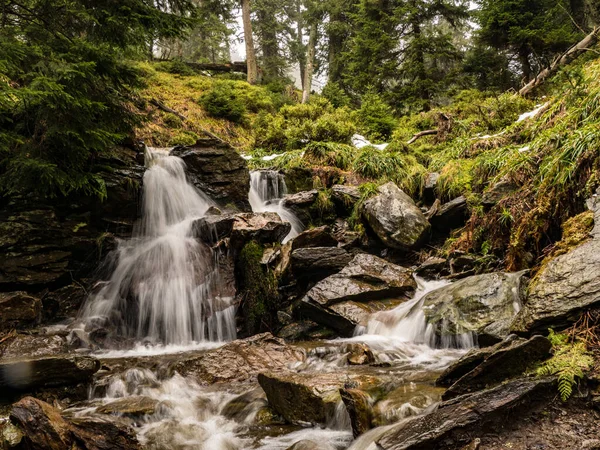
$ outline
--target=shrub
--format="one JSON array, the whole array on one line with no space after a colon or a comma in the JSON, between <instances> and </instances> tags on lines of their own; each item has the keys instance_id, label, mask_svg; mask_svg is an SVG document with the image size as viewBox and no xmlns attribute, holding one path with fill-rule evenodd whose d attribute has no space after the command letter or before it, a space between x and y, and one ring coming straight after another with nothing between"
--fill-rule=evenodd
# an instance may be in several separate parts
<instances>
[{"instance_id":1,"label":"shrub","mask_svg":"<svg viewBox=\"0 0 600 450\"><path fill-rule=\"evenodd\" d=\"M371 146L365 146L359 153L353 164L354 171L365 177L375 179L396 179L405 173L401 154L383 151Z\"/></svg>"},{"instance_id":2,"label":"shrub","mask_svg":"<svg viewBox=\"0 0 600 450\"><path fill-rule=\"evenodd\" d=\"M246 112L246 107L244 101L239 98L230 87L224 84L216 84L212 89L203 94L199 101L201 105L211 117L226 119L235 123L240 123L244 121Z\"/></svg>"},{"instance_id":3,"label":"shrub","mask_svg":"<svg viewBox=\"0 0 600 450\"><path fill-rule=\"evenodd\" d=\"M357 113L358 121L362 131L370 140L386 140L390 138L398 123L393 116L391 108L382 100L380 96L374 93L368 93L363 96L361 106Z\"/></svg>"},{"instance_id":4,"label":"shrub","mask_svg":"<svg viewBox=\"0 0 600 450\"><path fill-rule=\"evenodd\" d=\"M321 95L329 101L335 108L345 107L350 105L350 98L342 88L336 83L332 82L328 82L323 89Z\"/></svg>"},{"instance_id":5,"label":"shrub","mask_svg":"<svg viewBox=\"0 0 600 450\"><path fill-rule=\"evenodd\" d=\"M189 131L182 131L170 139L169 146L174 146L179 145L186 146L190 146L196 143L199 137L196 133Z\"/></svg>"},{"instance_id":6,"label":"shrub","mask_svg":"<svg viewBox=\"0 0 600 450\"><path fill-rule=\"evenodd\" d=\"M159 71L173 74L177 74L185 76L192 76L197 73L189 66L183 62L178 60L174 60L172 61L166 61L155 64L155 69Z\"/></svg>"}]
</instances>

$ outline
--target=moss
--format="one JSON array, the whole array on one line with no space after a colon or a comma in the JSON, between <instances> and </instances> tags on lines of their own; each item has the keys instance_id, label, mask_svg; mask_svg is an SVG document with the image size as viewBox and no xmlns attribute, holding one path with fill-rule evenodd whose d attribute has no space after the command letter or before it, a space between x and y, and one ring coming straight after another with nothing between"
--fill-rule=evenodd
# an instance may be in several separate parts
<instances>
[{"instance_id":1,"label":"moss","mask_svg":"<svg viewBox=\"0 0 600 450\"><path fill-rule=\"evenodd\" d=\"M317 222L322 223L335 220L335 207L333 202L331 199L331 192L326 189L321 189L318 193L317 197L314 203L310 209L310 215L312 218L317 220Z\"/></svg>"},{"instance_id":2,"label":"moss","mask_svg":"<svg viewBox=\"0 0 600 450\"><path fill-rule=\"evenodd\" d=\"M242 309L245 321L245 329L248 334L254 334L269 329L274 325L279 296L277 290L277 280L273 273L260 263L265 249L255 241L250 241L245 245L240 253L238 261L238 269L240 273L240 286L243 297Z\"/></svg>"},{"instance_id":3,"label":"moss","mask_svg":"<svg viewBox=\"0 0 600 450\"><path fill-rule=\"evenodd\" d=\"M170 146L182 145L183 146L190 146L196 143L199 137L196 133L189 131L182 131L171 138L169 142Z\"/></svg>"}]
</instances>

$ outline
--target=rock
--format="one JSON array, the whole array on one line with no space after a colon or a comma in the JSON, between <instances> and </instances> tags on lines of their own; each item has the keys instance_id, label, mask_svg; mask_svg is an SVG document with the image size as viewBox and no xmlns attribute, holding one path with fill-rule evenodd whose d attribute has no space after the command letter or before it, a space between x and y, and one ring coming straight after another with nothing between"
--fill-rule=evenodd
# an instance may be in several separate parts
<instances>
[{"instance_id":1,"label":"rock","mask_svg":"<svg viewBox=\"0 0 600 450\"><path fill-rule=\"evenodd\" d=\"M436 335L441 342L443 346L451 346L459 344L458 339L467 334L475 335L481 346L491 345L504 339L509 333L510 324L521 305L525 286L524 279L524 271L514 273L494 273L471 276L429 293L423 299L423 309L428 324L434 327Z\"/></svg>"},{"instance_id":2,"label":"rock","mask_svg":"<svg viewBox=\"0 0 600 450\"><path fill-rule=\"evenodd\" d=\"M193 146L185 147L175 147L170 154L182 158L186 164L188 178L195 186L215 200L224 207L231 206L241 211L251 211L248 196L250 185L250 177L246 162L233 147L223 141L211 138L198 140Z\"/></svg>"},{"instance_id":3,"label":"rock","mask_svg":"<svg viewBox=\"0 0 600 450\"><path fill-rule=\"evenodd\" d=\"M300 167L297 167L286 170L285 175L285 181L288 192L292 194L302 191L307 191L313 189L313 173L311 169L304 168Z\"/></svg>"},{"instance_id":4,"label":"rock","mask_svg":"<svg viewBox=\"0 0 600 450\"><path fill-rule=\"evenodd\" d=\"M291 446L285 450L334 450L334 448L329 445L325 443L318 443L311 440L304 439L295 443Z\"/></svg>"},{"instance_id":5,"label":"rock","mask_svg":"<svg viewBox=\"0 0 600 450\"><path fill-rule=\"evenodd\" d=\"M461 196L442 205L429 219L429 221L434 231L440 233L446 233L454 229L464 226L468 217L468 207L466 197Z\"/></svg>"},{"instance_id":6,"label":"rock","mask_svg":"<svg viewBox=\"0 0 600 450\"><path fill-rule=\"evenodd\" d=\"M340 389L349 388L367 391L381 389L390 379L385 380L372 376L338 372L334 373L297 373L287 372L275 374L271 373L261 373L258 377L259 384L265 392L270 406L289 423L297 423L308 422L314 424L326 424L336 416L336 409L341 401Z\"/></svg>"},{"instance_id":7,"label":"rock","mask_svg":"<svg viewBox=\"0 0 600 450\"><path fill-rule=\"evenodd\" d=\"M309 223L312 221L310 209L314 204L318 197L318 191L314 188L313 190L297 192L296 194L287 195L283 200L281 204L284 208L291 210L304 224Z\"/></svg>"},{"instance_id":8,"label":"rock","mask_svg":"<svg viewBox=\"0 0 600 450\"><path fill-rule=\"evenodd\" d=\"M310 248L300 248L292 251L291 256L291 270L296 278L302 280L307 278L311 281L318 281L341 270L353 259L353 255L344 249L337 247L312 247Z\"/></svg>"},{"instance_id":9,"label":"rock","mask_svg":"<svg viewBox=\"0 0 600 450\"><path fill-rule=\"evenodd\" d=\"M460 442L471 442L473 432L479 432L495 420L502 420L518 406L521 411L526 411L536 405L548 402L554 395L555 382L553 378L538 378L536 379L517 379L494 388L463 396L441 403L436 410L405 423L401 423L386 430L376 441L377 448L383 450L415 450L451 448L456 448Z\"/></svg>"},{"instance_id":10,"label":"rock","mask_svg":"<svg viewBox=\"0 0 600 450\"><path fill-rule=\"evenodd\" d=\"M512 334L507 340L497 344L491 353L485 356L483 360L477 366L454 382L442 396L445 401L457 396L476 391L498 384L512 377L519 376L536 362L546 359L550 356L551 344L545 337L537 335L528 340L511 338Z\"/></svg>"},{"instance_id":11,"label":"rock","mask_svg":"<svg viewBox=\"0 0 600 450\"><path fill-rule=\"evenodd\" d=\"M450 262L450 268L452 275L462 274L473 270L476 266L477 260L475 256L467 254L455 254L451 255Z\"/></svg>"},{"instance_id":12,"label":"rock","mask_svg":"<svg viewBox=\"0 0 600 450\"><path fill-rule=\"evenodd\" d=\"M402 385L388 394L374 405L372 422L374 426L381 426L394 424L406 418L416 416L424 412L430 406L440 401L444 388L436 387L432 386L428 383L414 383L410 382Z\"/></svg>"},{"instance_id":13,"label":"rock","mask_svg":"<svg viewBox=\"0 0 600 450\"><path fill-rule=\"evenodd\" d=\"M263 245L266 244L280 243L291 230L291 226L288 222L284 222L276 213L268 212L263 213L251 213L235 214L234 221L230 239L231 247L235 249L240 249L248 242L253 240Z\"/></svg>"},{"instance_id":14,"label":"rock","mask_svg":"<svg viewBox=\"0 0 600 450\"><path fill-rule=\"evenodd\" d=\"M426 175L425 182L423 188L423 198L425 202L429 204L434 202L436 198L436 190L438 183L440 175L438 172L433 172Z\"/></svg>"},{"instance_id":15,"label":"rock","mask_svg":"<svg viewBox=\"0 0 600 450\"><path fill-rule=\"evenodd\" d=\"M351 214L356 203L360 200L361 194L359 189L357 186L335 185L331 189L331 197L336 207L338 214L346 216Z\"/></svg>"},{"instance_id":16,"label":"rock","mask_svg":"<svg viewBox=\"0 0 600 450\"><path fill-rule=\"evenodd\" d=\"M192 225L194 236L208 244L215 244L222 240L231 236L236 219L234 214L227 214L223 215L207 215L204 217L194 221Z\"/></svg>"},{"instance_id":17,"label":"rock","mask_svg":"<svg viewBox=\"0 0 600 450\"><path fill-rule=\"evenodd\" d=\"M329 226L322 226L309 229L301 233L292 240L292 251L300 248L327 247L336 247L338 243L336 239L331 234Z\"/></svg>"},{"instance_id":18,"label":"rock","mask_svg":"<svg viewBox=\"0 0 600 450\"><path fill-rule=\"evenodd\" d=\"M11 422L19 429L23 436L22 441L23 447L32 450L81 450L136 449L140 448L133 430L110 420L92 419L75 419L71 421L65 420L57 409L42 401L31 397L26 397L12 406L10 414Z\"/></svg>"},{"instance_id":19,"label":"rock","mask_svg":"<svg viewBox=\"0 0 600 450\"><path fill-rule=\"evenodd\" d=\"M87 292L81 285L73 283L43 296L42 301L44 322L54 322L72 318L76 316L81 306L87 297Z\"/></svg>"},{"instance_id":20,"label":"rock","mask_svg":"<svg viewBox=\"0 0 600 450\"><path fill-rule=\"evenodd\" d=\"M490 207L495 205L506 196L514 192L519 189L519 186L510 179L504 179L499 181L485 191L482 197L482 204L485 206Z\"/></svg>"},{"instance_id":21,"label":"rock","mask_svg":"<svg viewBox=\"0 0 600 450\"><path fill-rule=\"evenodd\" d=\"M402 267L395 265L373 255L365 254L358 254L343 270L317 283L305 296L299 306L300 312L312 320L334 329L344 336L352 335L354 328L370 314L378 310L385 309L385 305L374 301L385 299L403 300L410 297L416 288L416 284L411 271Z\"/></svg>"},{"instance_id":22,"label":"rock","mask_svg":"<svg viewBox=\"0 0 600 450\"><path fill-rule=\"evenodd\" d=\"M319 324L315 322L306 320L307 321L294 322L287 325L280 329L277 336L288 341L298 341L305 340L309 337L309 333L320 327Z\"/></svg>"},{"instance_id":23,"label":"rock","mask_svg":"<svg viewBox=\"0 0 600 450\"><path fill-rule=\"evenodd\" d=\"M243 422L253 410L259 409L256 407L265 407L267 404L266 396L261 388L257 387L257 388L240 395L231 400L226 404L221 413L224 416L228 418L239 422Z\"/></svg>"},{"instance_id":24,"label":"rock","mask_svg":"<svg viewBox=\"0 0 600 450\"><path fill-rule=\"evenodd\" d=\"M492 346L480 348L474 348L470 350L458 360L444 370L441 375L437 378L435 382L437 386L443 386L448 387L455 383L459 379L466 374L470 372L486 359L486 357L493 353L496 348L508 342L511 342L516 335L509 335L506 339Z\"/></svg>"},{"instance_id":25,"label":"rock","mask_svg":"<svg viewBox=\"0 0 600 450\"><path fill-rule=\"evenodd\" d=\"M449 274L448 262L446 259L437 257L430 257L421 264L416 270L416 272L419 276L431 278L437 277Z\"/></svg>"},{"instance_id":26,"label":"rock","mask_svg":"<svg viewBox=\"0 0 600 450\"><path fill-rule=\"evenodd\" d=\"M7 420L2 420L4 421L0 421L0 449L5 450L17 447L23 440L23 434L19 428Z\"/></svg>"},{"instance_id":27,"label":"rock","mask_svg":"<svg viewBox=\"0 0 600 450\"><path fill-rule=\"evenodd\" d=\"M22 328L35 323L39 321L40 317L42 303L39 298L28 294L22 291L16 292L0 292L0 329L17 328Z\"/></svg>"},{"instance_id":28,"label":"rock","mask_svg":"<svg viewBox=\"0 0 600 450\"><path fill-rule=\"evenodd\" d=\"M18 359L3 359L0 363L0 388L22 390L43 387L48 387L75 384L89 381L94 373L100 369L100 360L90 356L63 356L51 356L38 358Z\"/></svg>"},{"instance_id":29,"label":"rock","mask_svg":"<svg viewBox=\"0 0 600 450\"><path fill-rule=\"evenodd\" d=\"M371 364L375 362L375 358L372 351L366 344L362 343L350 343L345 346L342 351L344 352L348 352L347 360L348 364L353 365L362 365Z\"/></svg>"},{"instance_id":30,"label":"rock","mask_svg":"<svg viewBox=\"0 0 600 450\"><path fill-rule=\"evenodd\" d=\"M33 358L43 356L62 354L68 352L68 346L64 336L52 335L16 334L5 337L0 345L0 357L3 359L28 358Z\"/></svg>"},{"instance_id":31,"label":"rock","mask_svg":"<svg viewBox=\"0 0 600 450\"><path fill-rule=\"evenodd\" d=\"M118 399L109 403L105 404L97 409L97 413L104 414L122 415L133 416L140 416L154 414L158 405L158 400L144 396L130 396Z\"/></svg>"},{"instance_id":32,"label":"rock","mask_svg":"<svg viewBox=\"0 0 600 450\"><path fill-rule=\"evenodd\" d=\"M416 249L428 236L430 225L424 215L409 196L399 189L392 181L377 188L380 193L365 201L362 208L362 213L370 226L383 243L390 247L402 250L409 250Z\"/></svg>"},{"instance_id":33,"label":"rock","mask_svg":"<svg viewBox=\"0 0 600 450\"><path fill-rule=\"evenodd\" d=\"M301 349L287 345L283 340L274 337L269 333L263 333L244 339L235 340L217 349L204 352L198 356L195 356L179 361L172 368L183 376L193 377L199 382L205 384L212 384L216 382L241 381L252 379L257 376L259 372L268 371L276 372L286 370L289 364L304 360L305 354Z\"/></svg>"},{"instance_id":34,"label":"rock","mask_svg":"<svg viewBox=\"0 0 600 450\"><path fill-rule=\"evenodd\" d=\"M340 395L348 412L353 432L355 438L369 430L371 428L372 414L372 401L369 395L362 391L355 389L340 389Z\"/></svg>"},{"instance_id":35,"label":"rock","mask_svg":"<svg viewBox=\"0 0 600 450\"><path fill-rule=\"evenodd\" d=\"M600 306L600 248L600 239L591 239L572 250L551 260L537 275L531 283L525 305L517 315L511 327L512 332L523 335L538 332L545 333L549 327L557 329L565 328L579 320L582 311Z\"/></svg>"}]
</instances>

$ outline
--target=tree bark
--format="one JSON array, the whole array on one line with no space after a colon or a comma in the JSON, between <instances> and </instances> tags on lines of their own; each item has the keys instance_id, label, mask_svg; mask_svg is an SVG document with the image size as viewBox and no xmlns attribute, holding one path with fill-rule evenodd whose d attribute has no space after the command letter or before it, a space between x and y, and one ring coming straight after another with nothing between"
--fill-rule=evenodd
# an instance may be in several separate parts
<instances>
[{"instance_id":1,"label":"tree bark","mask_svg":"<svg viewBox=\"0 0 600 450\"><path fill-rule=\"evenodd\" d=\"M312 84L314 68L314 62L317 38L318 25L315 21L311 26L307 51L305 76L304 79L303 88L302 103L307 103L310 97L310 95Z\"/></svg>"},{"instance_id":2,"label":"tree bark","mask_svg":"<svg viewBox=\"0 0 600 450\"><path fill-rule=\"evenodd\" d=\"M520 89L519 94L525 96L542 83L550 76L556 72L560 67L570 63L596 43L600 37L600 27L597 27L583 39L560 56L548 67L543 70L532 80L522 88Z\"/></svg>"},{"instance_id":3,"label":"tree bark","mask_svg":"<svg viewBox=\"0 0 600 450\"><path fill-rule=\"evenodd\" d=\"M430 135L434 135L438 134L438 130L436 129L429 129L431 130L427 130L419 132L413 135L413 136L410 140L405 143L409 145L413 143L420 138L424 136Z\"/></svg>"},{"instance_id":4,"label":"tree bark","mask_svg":"<svg viewBox=\"0 0 600 450\"><path fill-rule=\"evenodd\" d=\"M250 0L242 0L242 13L245 45L246 49L247 73L247 80L249 84L256 84L258 79L258 71L252 31L250 3Z\"/></svg>"},{"instance_id":5,"label":"tree bark","mask_svg":"<svg viewBox=\"0 0 600 450\"><path fill-rule=\"evenodd\" d=\"M302 89L304 90L304 81L306 67L305 54L303 50L304 45L303 40L303 27L304 27L301 8L301 1L297 0L296 3L297 30L296 40L296 44L298 48L297 55L298 53L298 60Z\"/></svg>"},{"instance_id":6,"label":"tree bark","mask_svg":"<svg viewBox=\"0 0 600 450\"><path fill-rule=\"evenodd\" d=\"M526 45L523 45L519 50L518 58L521 65L522 70L523 74L523 78L525 82L529 82L532 76L532 72L531 65L529 60L530 52Z\"/></svg>"}]
</instances>

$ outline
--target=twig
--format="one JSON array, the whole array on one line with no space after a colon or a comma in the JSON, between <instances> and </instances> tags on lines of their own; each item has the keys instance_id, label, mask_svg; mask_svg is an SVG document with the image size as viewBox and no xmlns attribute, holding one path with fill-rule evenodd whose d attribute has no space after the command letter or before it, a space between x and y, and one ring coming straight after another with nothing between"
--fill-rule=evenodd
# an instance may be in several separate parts
<instances>
[{"instance_id":1,"label":"twig","mask_svg":"<svg viewBox=\"0 0 600 450\"><path fill-rule=\"evenodd\" d=\"M430 129L432 130L427 130L419 132L413 135L413 136L410 140L406 142L407 146L411 144L420 138L424 136L430 135L434 135L438 133L438 129Z\"/></svg>"}]
</instances>

